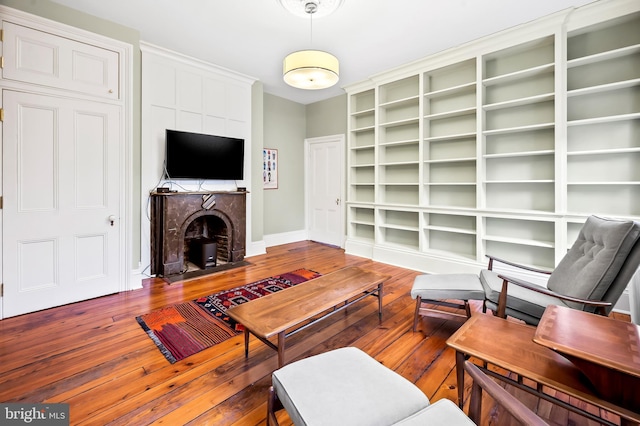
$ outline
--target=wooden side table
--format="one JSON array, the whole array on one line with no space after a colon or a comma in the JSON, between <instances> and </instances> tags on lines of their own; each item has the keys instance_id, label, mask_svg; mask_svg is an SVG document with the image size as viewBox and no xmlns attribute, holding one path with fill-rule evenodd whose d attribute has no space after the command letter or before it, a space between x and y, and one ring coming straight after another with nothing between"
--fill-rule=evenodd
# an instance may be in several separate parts
<instances>
[{"instance_id":1,"label":"wooden side table","mask_svg":"<svg viewBox=\"0 0 640 426\"><path fill-rule=\"evenodd\" d=\"M640 412L640 327L634 324L578 310L557 306L548 306L545 311L537 328L533 340L537 343L550 348L566 357L583 372L593 385L599 395L603 398L635 412Z\"/></svg>"},{"instance_id":2,"label":"wooden side table","mask_svg":"<svg viewBox=\"0 0 640 426\"><path fill-rule=\"evenodd\" d=\"M464 381L464 362L467 357L473 357L502 368L537 383L537 387L531 387L488 369L483 370L488 374L521 389L600 423L610 424L603 419L577 407L566 403L544 392L543 385L594 405L619 416L624 419L636 423L640 423L640 414L601 397L588 382L582 372L565 357L545 346L533 342L536 328L520 323L499 318L489 314L475 314L447 340L447 345L456 350L456 364L458 384L458 394L459 406L463 405Z\"/></svg>"}]
</instances>

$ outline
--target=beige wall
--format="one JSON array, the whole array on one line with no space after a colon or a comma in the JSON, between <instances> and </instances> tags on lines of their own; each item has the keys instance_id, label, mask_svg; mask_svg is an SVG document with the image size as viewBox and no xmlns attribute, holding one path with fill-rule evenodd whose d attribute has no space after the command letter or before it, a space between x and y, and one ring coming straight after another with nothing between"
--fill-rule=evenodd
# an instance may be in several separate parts
<instances>
[{"instance_id":1,"label":"beige wall","mask_svg":"<svg viewBox=\"0 0 640 426\"><path fill-rule=\"evenodd\" d=\"M263 190L264 204L264 235L284 233L303 230L305 226L304 209L304 144L306 124L306 110L304 105L293 102L277 96L264 93L264 148L278 149L280 160L278 171L278 189L270 190Z\"/></svg>"},{"instance_id":2,"label":"beige wall","mask_svg":"<svg viewBox=\"0 0 640 426\"><path fill-rule=\"evenodd\" d=\"M347 99L346 94L311 104L305 106L270 94L264 94L264 147L277 149L280 157L279 178L279 186L277 190L263 190L264 235L301 231L305 230L304 163L304 140L308 138L347 133Z\"/></svg>"},{"instance_id":3,"label":"beige wall","mask_svg":"<svg viewBox=\"0 0 640 426\"><path fill-rule=\"evenodd\" d=\"M347 95L345 94L322 101L307 105L307 110L306 137L309 138L347 133Z\"/></svg>"}]
</instances>

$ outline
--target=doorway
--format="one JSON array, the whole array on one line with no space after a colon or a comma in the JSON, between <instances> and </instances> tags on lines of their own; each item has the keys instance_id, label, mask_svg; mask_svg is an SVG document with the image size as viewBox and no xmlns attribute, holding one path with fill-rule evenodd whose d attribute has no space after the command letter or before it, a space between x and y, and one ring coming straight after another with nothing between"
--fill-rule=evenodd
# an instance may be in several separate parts
<instances>
[{"instance_id":1,"label":"doorway","mask_svg":"<svg viewBox=\"0 0 640 426\"><path fill-rule=\"evenodd\" d=\"M3 316L8 317L118 292L120 287L122 249L121 196L122 189L121 164L121 106L105 103L62 98L49 95L2 90L2 99L5 115L2 134L3 230L2 256L4 291Z\"/></svg>"},{"instance_id":2,"label":"doorway","mask_svg":"<svg viewBox=\"0 0 640 426\"><path fill-rule=\"evenodd\" d=\"M344 247L345 233L345 211L344 207L345 191L345 135L333 135L322 137L305 139L305 193L306 217L308 236L310 240L340 247Z\"/></svg>"}]
</instances>

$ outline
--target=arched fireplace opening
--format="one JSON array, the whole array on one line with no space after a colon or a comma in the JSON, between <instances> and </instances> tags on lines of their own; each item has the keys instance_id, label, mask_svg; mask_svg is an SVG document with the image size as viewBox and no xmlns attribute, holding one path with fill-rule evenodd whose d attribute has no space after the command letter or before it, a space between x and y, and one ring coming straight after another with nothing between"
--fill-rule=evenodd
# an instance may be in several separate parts
<instances>
[{"instance_id":1,"label":"arched fireplace opening","mask_svg":"<svg viewBox=\"0 0 640 426\"><path fill-rule=\"evenodd\" d=\"M188 272L199 269L205 269L210 267L219 266L228 263L231 257L230 248L230 243L232 236L229 221L217 212L213 211L200 215L187 224L183 240L184 266L183 272Z\"/></svg>"}]
</instances>

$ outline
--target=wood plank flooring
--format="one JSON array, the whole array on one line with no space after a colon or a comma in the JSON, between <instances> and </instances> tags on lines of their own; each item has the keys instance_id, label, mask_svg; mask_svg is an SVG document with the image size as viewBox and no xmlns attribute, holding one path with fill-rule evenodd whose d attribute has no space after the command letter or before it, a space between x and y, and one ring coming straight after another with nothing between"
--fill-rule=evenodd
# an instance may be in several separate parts
<instances>
[{"instance_id":1,"label":"wood plank flooring","mask_svg":"<svg viewBox=\"0 0 640 426\"><path fill-rule=\"evenodd\" d=\"M366 300L297 334L287 341L287 360L297 359L343 346L358 346L382 363L415 383L433 401L444 398L456 401L455 356L445 341L461 325L461 321L427 318L422 319L417 333L411 331L414 303L408 294L417 272L347 255L340 249L306 241L269 248L267 254L248 258L250 265L183 282L169 284L159 279L146 279L143 289L104 297L0 321L0 402L64 402L70 404L70 422L74 425L140 425L155 424L178 425L264 425L270 374L277 366L277 353L252 337L249 358L244 359L242 334L174 364L168 362L136 322L135 317L164 306L189 300L299 268L307 268L326 274L344 267L356 265L393 276L385 285L382 325L378 321L376 299ZM588 424L584 420L543 402L527 401L558 424ZM489 402L484 404L484 424L509 424L510 420ZM292 424L283 410L278 417L284 425ZM474 314L480 314L480 305L474 304Z\"/></svg>"}]
</instances>

